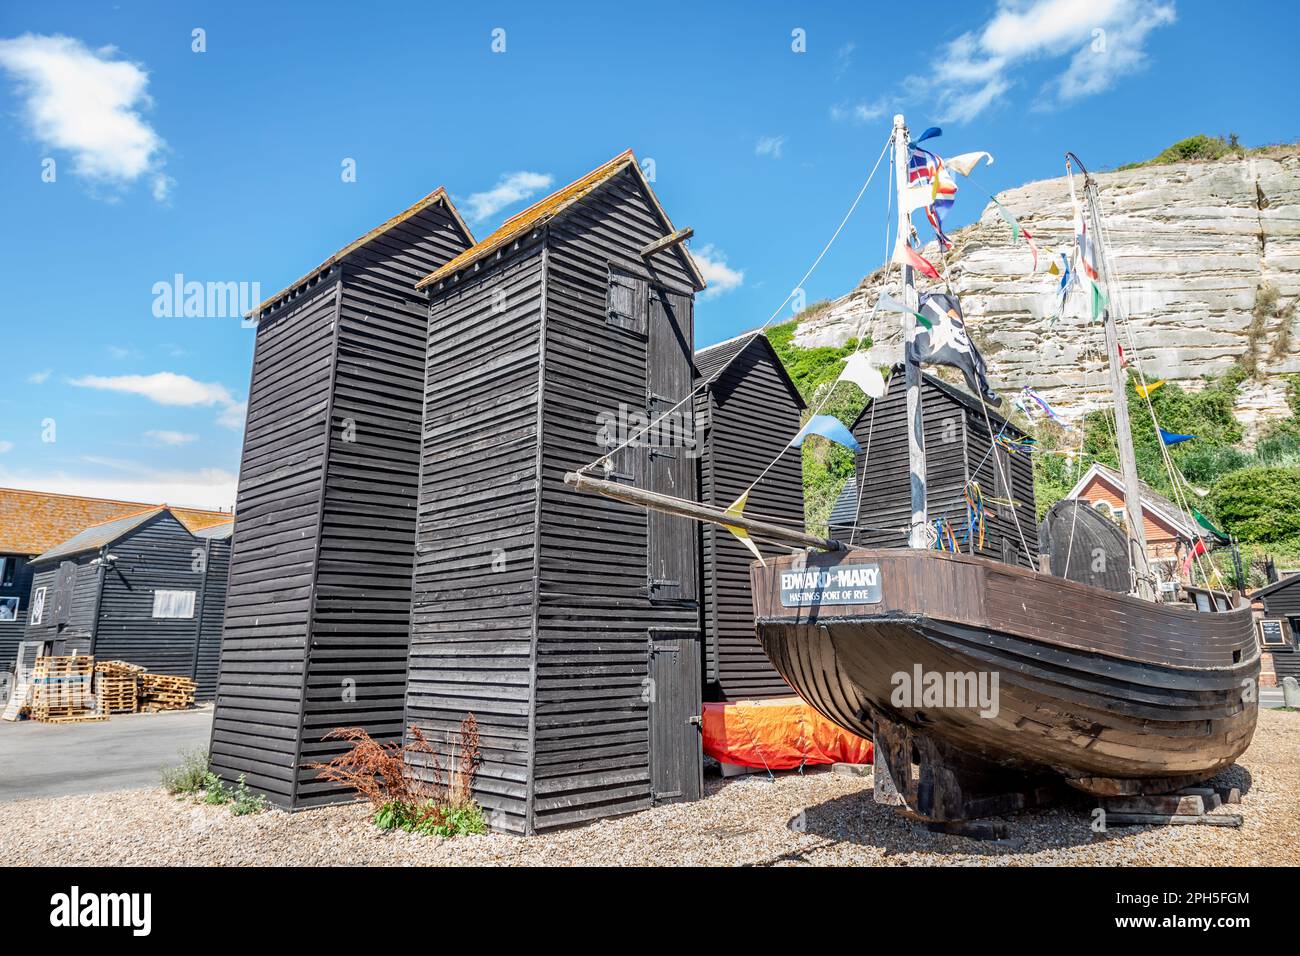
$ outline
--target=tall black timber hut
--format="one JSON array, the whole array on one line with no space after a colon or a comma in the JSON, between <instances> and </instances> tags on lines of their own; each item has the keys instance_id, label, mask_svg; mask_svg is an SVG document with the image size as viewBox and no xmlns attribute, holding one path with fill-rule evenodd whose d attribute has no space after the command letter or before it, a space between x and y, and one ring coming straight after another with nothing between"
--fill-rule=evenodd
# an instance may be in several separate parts
<instances>
[{"instance_id":1,"label":"tall black timber hut","mask_svg":"<svg viewBox=\"0 0 1300 956\"><path fill-rule=\"evenodd\" d=\"M379 741L400 740L408 642L427 306L414 283L471 245L472 236L442 188L353 242L254 311L258 326L251 377L216 708L210 748L212 770L231 780L244 773L248 783L281 807L302 807L340 796L303 765L332 757L343 745L321 739L337 726L361 726Z\"/></svg>"},{"instance_id":2,"label":"tall black timber hut","mask_svg":"<svg viewBox=\"0 0 1300 956\"><path fill-rule=\"evenodd\" d=\"M46 642L54 654L94 654L97 658L125 660L153 672L194 678L199 684L196 696L211 699L215 675L205 661L215 661L220 641L225 594L223 561L212 559L212 538L200 538L190 532L165 506L95 525L32 560L33 577L31 607L24 640Z\"/></svg>"},{"instance_id":3,"label":"tall black timber hut","mask_svg":"<svg viewBox=\"0 0 1300 956\"><path fill-rule=\"evenodd\" d=\"M696 381L709 383L696 395L696 409L703 446L700 457L701 501L726 509L755 480L770 461L778 461L749 496L745 515L802 530L805 521L801 453L786 447L800 427L805 403L766 336L752 332L695 352ZM703 525L701 570L706 694L711 700L726 701L786 696L794 693L770 663L756 637L749 581L750 551L726 530L709 524Z\"/></svg>"},{"instance_id":4,"label":"tall black timber hut","mask_svg":"<svg viewBox=\"0 0 1300 956\"><path fill-rule=\"evenodd\" d=\"M699 531L694 523L572 491L562 477L610 450L634 424L669 408L690 394L694 295L705 283L629 151L511 219L488 238L426 278L430 312L419 526L406 719L420 728L448 766L448 737L469 711L478 721L484 759L475 792L497 829L532 833L699 796L701 786L698 561ZM660 434L657 446L625 448L612 457L616 480L691 498L699 487L689 400L672 436ZM416 759L415 773L428 777L427 761Z\"/></svg>"},{"instance_id":5,"label":"tall black timber hut","mask_svg":"<svg viewBox=\"0 0 1300 956\"><path fill-rule=\"evenodd\" d=\"M1024 432L994 412L985 409L976 397L927 373L923 378L922 397L929 518L948 520L960 540L967 526L966 485L977 480L986 503L984 544L972 553L1031 568L1037 568L1038 544L1031 457L1028 451L1012 453L992 439L1001 434L1015 441L1026 437ZM851 428L865 452L857 458L855 480L848 482L835 504L829 522L829 537L871 547L905 547L911 517L906 398L901 364L893 369L886 395L868 404ZM1017 504L996 504L991 499Z\"/></svg>"}]
</instances>

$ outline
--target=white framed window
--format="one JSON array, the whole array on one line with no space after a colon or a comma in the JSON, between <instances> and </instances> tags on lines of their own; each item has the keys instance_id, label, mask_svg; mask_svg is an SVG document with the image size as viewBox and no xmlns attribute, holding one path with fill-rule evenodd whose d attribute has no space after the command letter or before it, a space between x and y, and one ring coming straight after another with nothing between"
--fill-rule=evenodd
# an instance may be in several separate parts
<instances>
[{"instance_id":1,"label":"white framed window","mask_svg":"<svg viewBox=\"0 0 1300 956\"><path fill-rule=\"evenodd\" d=\"M154 590L153 618L193 618L194 614L196 592L192 590Z\"/></svg>"},{"instance_id":2,"label":"white framed window","mask_svg":"<svg viewBox=\"0 0 1300 956\"><path fill-rule=\"evenodd\" d=\"M32 597L30 612L30 623L33 625L41 625L46 599L47 586L41 586L34 590Z\"/></svg>"}]
</instances>

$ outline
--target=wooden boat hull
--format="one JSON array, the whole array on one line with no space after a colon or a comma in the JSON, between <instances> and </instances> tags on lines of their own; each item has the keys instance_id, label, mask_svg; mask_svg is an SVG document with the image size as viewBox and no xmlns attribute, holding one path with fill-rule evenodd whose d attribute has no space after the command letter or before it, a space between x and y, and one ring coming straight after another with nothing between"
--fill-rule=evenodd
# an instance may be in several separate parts
<instances>
[{"instance_id":1,"label":"wooden boat hull","mask_svg":"<svg viewBox=\"0 0 1300 956\"><path fill-rule=\"evenodd\" d=\"M830 554L797 554L754 566L751 573L759 639L776 668L804 699L839 726L867 737L882 723L932 743L945 759L987 773L1056 774L1077 787L1101 794L1186 786L1232 763L1248 746L1256 723L1259 654L1248 607L1215 614L1148 602L980 558L926 551L880 550ZM934 674L950 694L924 694L936 686ZM977 689L982 674L986 691L982 704Z\"/></svg>"}]
</instances>

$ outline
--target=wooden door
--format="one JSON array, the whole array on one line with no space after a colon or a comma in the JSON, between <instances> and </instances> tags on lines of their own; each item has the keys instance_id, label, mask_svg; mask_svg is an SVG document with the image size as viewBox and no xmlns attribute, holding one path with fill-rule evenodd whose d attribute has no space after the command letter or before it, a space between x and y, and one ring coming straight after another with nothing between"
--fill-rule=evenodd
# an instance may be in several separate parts
<instances>
[{"instance_id":1,"label":"wooden door","mask_svg":"<svg viewBox=\"0 0 1300 956\"><path fill-rule=\"evenodd\" d=\"M647 357L647 413L652 423L668 412L668 416L644 437L645 487L650 491L693 500L698 498L698 454L694 446L694 403L688 399L692 389L691 312L691 297L673 294L652 285L649 289ZM698 526L695 521L651 510L647 515L648 548L647 573L651 601L696 601L698 596L697 574Z\"/></svg>"},{"instance_id":2,"label":"wooden door","mask_svg":"<svg viewBox=\"0 0 1300 956\"><path fill-rule=\"evenodd\" d=\"M650 769L652 802L657 804L698 800L702 794L702 717L699 633L678 631L652 631L650 635L650 678L648 687L650 716Z\"/></svg>"}]
</instances>

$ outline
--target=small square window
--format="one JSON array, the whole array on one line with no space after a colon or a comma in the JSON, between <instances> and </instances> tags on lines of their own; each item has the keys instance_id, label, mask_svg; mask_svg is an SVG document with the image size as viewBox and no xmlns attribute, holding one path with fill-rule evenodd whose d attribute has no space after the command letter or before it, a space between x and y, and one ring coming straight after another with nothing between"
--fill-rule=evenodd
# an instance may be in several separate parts
<instances>
[{"instance_id":1,"label":"small square window","mask_svg":"<svg viewBox=\"0 0 1300 956\"><path fill-rule=\"evenodd\" d=\"M153 618L193 618L195 605L195 590L155 590L154 595Z\"/></svg>"}]
</instances>

